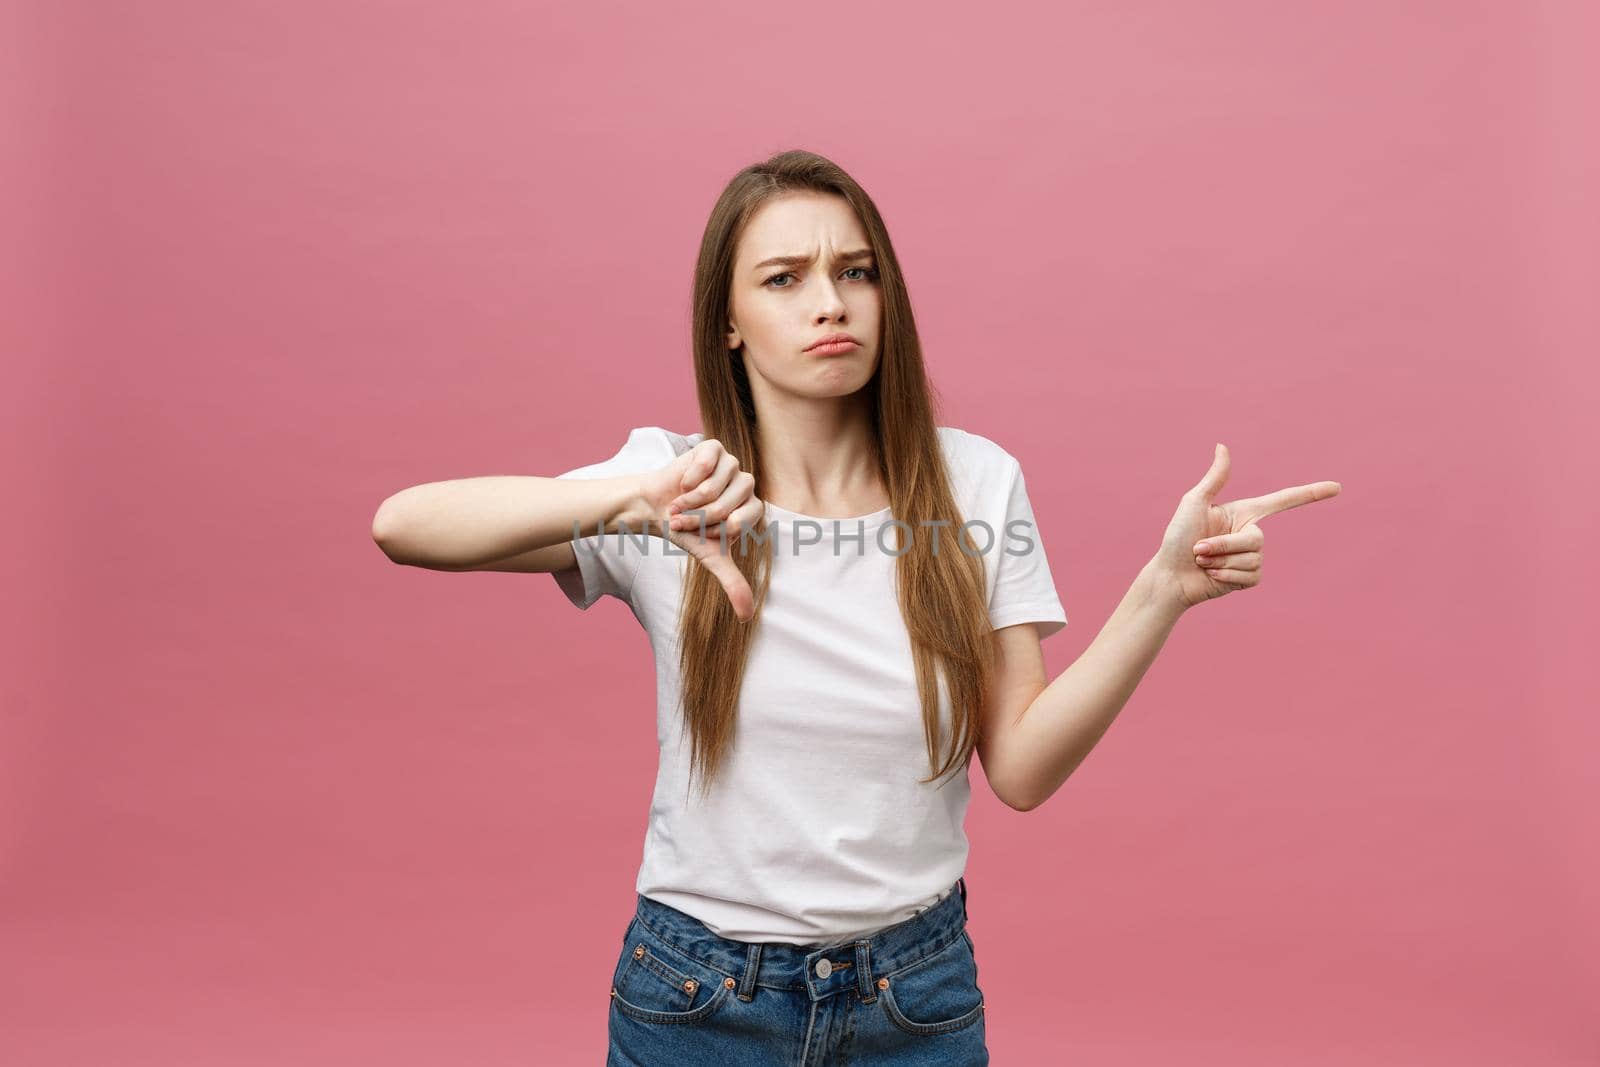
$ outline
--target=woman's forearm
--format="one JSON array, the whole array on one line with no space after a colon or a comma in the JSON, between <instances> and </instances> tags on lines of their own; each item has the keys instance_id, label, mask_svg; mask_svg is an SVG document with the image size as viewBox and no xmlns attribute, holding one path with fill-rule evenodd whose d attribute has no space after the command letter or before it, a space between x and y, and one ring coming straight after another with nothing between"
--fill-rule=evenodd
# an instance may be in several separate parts
<instances>
[{"instance_id":1,"label":"woman's forearm","mask_svg":"<svg viewBox=\"0 0 1600 1067\"><path fill-rule=\"evenodd\" d=\"M1020 810L1031 810L1049 798L1092 750L1125 705L1185 609L1152 578L1152 565L1146 565L1093 641L1072 664L1039 693L1013 727L1016 739L1012 746L1022 761L1013 777L1025 799Z\"/></svg>"},{"instance_id":2,"label":"woman's forearm","mask_svg":"<svg viewBox=\"0 0 1600 1067\"><path fill-rule=\"evenodd\" d=\"M641 496L639 475L598 479L562 479L532 476L483 476L420 484L404 489L383 501L373 518L372 535L383 550L394 562L427 567L465 567L573 540L575 522L582 535L619 532L624 524L633 531L645 530L650 516Z\"/></svg>"}]
</instances>

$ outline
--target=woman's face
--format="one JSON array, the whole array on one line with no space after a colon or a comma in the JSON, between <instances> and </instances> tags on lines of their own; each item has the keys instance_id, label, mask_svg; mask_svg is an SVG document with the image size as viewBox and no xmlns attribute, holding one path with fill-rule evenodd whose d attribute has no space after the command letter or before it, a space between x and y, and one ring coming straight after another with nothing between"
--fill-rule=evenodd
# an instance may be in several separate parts
<instances>
[{"instance_id":1,"label":"woman's face","mask_svg":"<svg viewBox=\"0 0 1600 1067\"><path fill-rule=\"evenodd\" d=\"M870 381L878 363L882 301L875 262L867 235L849 202L835 194L790 193L767 203L751 217L739 242L730 294L729 349L744 345L744 365L757 403L774 392L813 398L850 395ZM851 335L859 344L840 353L810 348L815 341L837 332ZM785 257L800 257L801 262L771 263Z\"/></svg>"}]
</instances>

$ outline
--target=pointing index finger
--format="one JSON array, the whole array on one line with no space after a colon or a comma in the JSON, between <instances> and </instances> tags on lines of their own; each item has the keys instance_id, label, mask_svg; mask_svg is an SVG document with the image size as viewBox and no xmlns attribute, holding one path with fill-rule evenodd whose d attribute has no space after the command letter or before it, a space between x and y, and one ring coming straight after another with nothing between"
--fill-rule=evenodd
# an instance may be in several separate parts
<instances>
[{"instance_id":1,"label":"pointing index finger","mask_svg":"<svg viewBox=\"0 0 1600 1067\"><path fill-rule=\"evenodd\" d=\"M1341 483L1334 481L1321 481L1283 489L1269 494L1237 502L1236 508L1250 513L1253 521L1275 513L1336 496L1342 489Z\"/></svg>"}]
</instances>

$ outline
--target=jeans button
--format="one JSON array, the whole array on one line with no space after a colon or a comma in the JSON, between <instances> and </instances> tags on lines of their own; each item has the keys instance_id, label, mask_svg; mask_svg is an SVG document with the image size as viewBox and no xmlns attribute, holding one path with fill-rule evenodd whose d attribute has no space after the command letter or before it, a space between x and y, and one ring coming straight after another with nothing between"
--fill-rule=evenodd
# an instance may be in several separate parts
<instances>
[{"instance_id":1,"label":"jeans button","mask_svg":"<svg viewBox=\"0 0 1600 1067\"><path fill-rule=\"evenodd\" d=\"M827 958L823 958L816 963L815 971L818 977L825 979L831 974L832 970L831 962Z\"/></svg>"}]
</instances>

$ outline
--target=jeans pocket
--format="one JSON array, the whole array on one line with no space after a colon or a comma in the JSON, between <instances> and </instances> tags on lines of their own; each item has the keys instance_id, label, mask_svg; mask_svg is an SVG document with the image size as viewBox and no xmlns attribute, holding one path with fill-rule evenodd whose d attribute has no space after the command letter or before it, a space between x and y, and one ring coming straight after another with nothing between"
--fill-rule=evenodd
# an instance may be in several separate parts
<instances>
[{"instance_id":1,"label":"jeans pocket","mask_svg":"<svg viewBox=\"0 0 1600 1067\"><path fill-rule=\"evenodd\" d=\"M979 1021L984 1013L983 993L977 983L976 961L971 940L964 930L940 950L898 971L885 974L879 992L879 999L888 1018L900 1029L919 1035L943 1034L962 1029Z\"/></svg>"},{"instance_id":2,"label":"jeans pocket","mask_svg":"<svg viewBox=\"0 0 1600 1067\"><path fill-rule=\"evenodd\" d=\"M725 1003L732 993L735 983L733 978L676 949L636 918L629 925L612 984L611 999L613 1006L624 1015L642 1022L664 1024L696 1023L707 1019Z\"/></svg>"}]
</instances>

